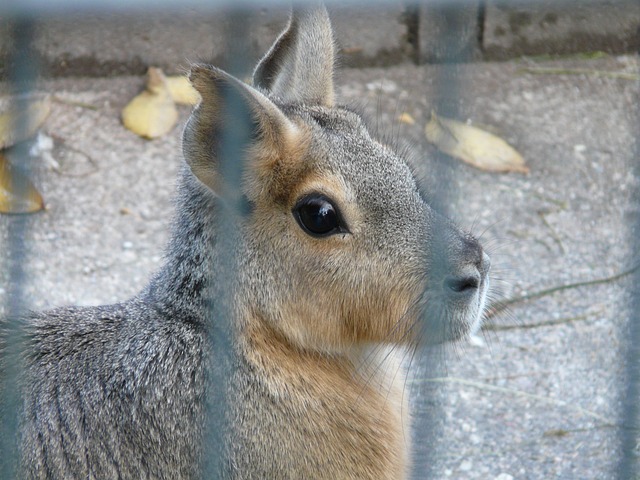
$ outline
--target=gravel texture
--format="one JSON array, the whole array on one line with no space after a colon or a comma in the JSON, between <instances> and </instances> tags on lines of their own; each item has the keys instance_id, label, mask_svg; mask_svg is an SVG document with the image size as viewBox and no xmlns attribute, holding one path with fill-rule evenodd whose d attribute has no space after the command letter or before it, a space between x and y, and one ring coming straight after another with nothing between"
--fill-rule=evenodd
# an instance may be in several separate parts
<instances>
[{"instance_id":1,"label":"gravel texture","mask_svg":"<svg viewBox=\"0 0 640 480\"><path fill-rule=\"evenodd\" d=\"M446 207L461 226L480 235L493 260L494 299L504 299L553 287L607 277L628 269L633 262L628 225L638 208L630 203L631 192L637 188L630 161L637 158L639 82L595 73L534 75L521 70L530 64L511 62L450 67L418 67L406 64L394 68L342 70L337 79L339 99L363 111L373 128L390 143L412 151L417 173L429 187L444 189L433 177L434 170L446 174ZM618 451L619 420L630 278L571 289L514 305L489 320L488 327L473 341L442 347L414 359L412 386L418 438L429 437L417 445L433 478L481 479L614 478ZM41 85L57 97L43 131L54 140L53 162L35 160L35 180L47 203L46 211L27 217L28 259L23 293L30 308L42 309L65 304L94 305L122 300L138 291L160 262L171 216L175 174L181 158L179 125L165 138L147 142L121 127L119 111L142 86L144 78L124 77L111 79L59 79ZM437 102L438 87L453 72L459 80L458 91L449 107L457 109L458 118L484 127L505 138L528 160L530 175L485 173L439 155L425 140L424 126ZM534 67L578 68L596 72L639 72L638 58L628 56L595 60L567 60ZM4 311L10 287L7 255L0 256L0 316ZM16 217L0 216L0 252L8 252L8 232ZM411 116L415 125L397 121L402 112ZM182 123L189 108L180 109Z\"/></svg>"}]
</instances>

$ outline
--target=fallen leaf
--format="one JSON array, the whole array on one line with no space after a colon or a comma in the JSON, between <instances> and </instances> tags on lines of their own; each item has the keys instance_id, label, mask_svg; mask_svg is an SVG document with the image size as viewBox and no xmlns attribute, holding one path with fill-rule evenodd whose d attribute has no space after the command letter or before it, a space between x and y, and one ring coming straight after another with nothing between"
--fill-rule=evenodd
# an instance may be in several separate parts
<instances>
[{"instance_id":1,"label":"fallen leaf","mask_svg":"<svg viewBox=\"0 0 640 480\"><path fill-rule=\"evenodd\" d=\"M37 212L44 208L44 202L42 197L36 189L31 181L26 177L17 169L11 166L4 154L0 153L0 213L20 214Z\"/></svg>"},{"instance_id":2,"label":"fallen leaf","mask_svg":"<svg viewBox=\"0 0 640 480\"><path fill-rule=\"evenodd\" d=\"M179 104L191 105L195 105L200 102L201 96L191 84L186 76L170 76L166 78L167 86L174 101Z\"/></svg>"},{"instance_id":3,"label":"fallen leaf","mask_svg":"<svg viewBox=\"0 0 640 480\"><path fill-rule=\"evenodd\" d=\"M173 99L168 89L166 78L159 68L149 68L146 90L134 97L128 105L122 110L122 120L125 127L142 137L151 139L159 137L170 131L177 121L178 115Z\"/></svg>"},{"instance_id":4,"label":"fallen leaf","mask_svg":"<svg viewBox=\"0 0 640 480\"><path fill-rule=\"evenodd\" d=\"M410 125L414 125L415 121L413 117L409 114L405 112L398 117L398 120L402 123L404 123Z\"/></svg>"},{"instance_id":5,"label":"fallen leaf","mask_svg":"<svg viewBox=\"0 0 640 480\"><path fill-rule=\"evenodd\" d=\"M510 172L529 173L529 169L521 155L501 138L478 128L453 120L437 116L433 111L431 119L425 127L425 131L428 141L434 144L438 149L451 156L459 159L481 170L492 172Z\"/></svg>"},{"instance_id":6,"label":"fallen leaf","mask_svg":"<svg viewBox=\"0 0 640 480\"><path fill-rule=\"evenodd\" d=\"M17 97L4 97L0 104L0 149L6 148L33 136L45 121L51 110L51 99L49 95L43 94L26 94L28 95Z\"/></svg>"}]
</instances>

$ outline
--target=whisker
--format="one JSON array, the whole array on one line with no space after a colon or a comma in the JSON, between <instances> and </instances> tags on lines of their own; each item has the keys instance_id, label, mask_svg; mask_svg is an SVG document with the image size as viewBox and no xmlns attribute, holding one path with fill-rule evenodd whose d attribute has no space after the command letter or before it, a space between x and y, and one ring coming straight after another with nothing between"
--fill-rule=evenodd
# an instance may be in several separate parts
<instances>
[{"instance_id":1,"label":"whisker","mask_svg":"<svg viewBox=\"0 0 640 480\"><path fill-rule=\"evenodd\" d=\"M394 346L383 358L368 376L359 396L360 397L364 391L369 385L375 376L379 373L382 366L388 360L389 356L393 351ZM359 370L365 369L366 365L376 356L382 348L389 348L389 345L385 345L383 342L373 347L372 351L367 356L360 364L357 368ZM400 343L410 335L416 323L410 325L406 332L400 337ZM402 319L397 322L396 328L401 323Z\"/></svg>"},{"instance_id":2,"label":"whisker","mask_svg":"<svg viewBox=\"0 0 640 480\"><path fill-rule=\"evenodd\" d=\"M491 230L498 225L499 225L506 222L506 219L498 219L488 224L481 233L476 235L477 240L482 240L485 234L490 230Z\"/></svg>"},{"instance_id":3,"label":"whisker","mask_svg":"<svg viewBox=\"0 0 640 480\"><path fill-rule=\"evenodd\" d=\"M399 318L394 325L384 340L388 340L395 336L395 335L403 324L408 316L408 315L416 313L416 309L422 301L422 296L414 301L407 309ZM384 348L384 341L374 348L374 351L367 356L359 366L360 367L364 366L364 363L371 359L369 358L376 353L376 348ZM409 333L412 333L409 331L413 328L413 324L402 336L399 340L404 340Z\"/></svg>"},{"instance_id":4,"label":"whisker","mask_svg":"<svg viewBox=\"0 0 640 480\"><path fill-rule=\"evenodd\" d=\"M405 393L407 389L407 383L411 369L417 350L417 346L410 348L411 354L407 368L406 366L407 371L405 374L402 391L401 402L401 419L405 413L404 411L405 401ZM402 422L402 428L403 438L407 444L407 436L404 427L404 422ZM408 411L407 414L411 414Z\"/></svg>"},{"instance_id":5,"label":"whisker","mask_svg":"<svg viewBox=\"0 0 640 480\"><path fill-rule=\"evenodd\" d=\"M393 347L372 370L367 368L367 365L377 356L382 348L389 348L389 345L384 342L380 342L372 348L370 352L360 362L356 367L357 370L367 372L365 381L358 396L358 401L363 394L365 390L370 384L373 379L377 376L381 369L388 359L390 354L393 353ZM417 309L424 300L423 295L414 301L400 317L387 335L387 339L394 337L397 333L400 327L407 323L406 321L409 315L415 315ZM401 344L414 333L414 329L418 323L414 321L408 326L399 339L396 340L395 344Z\"/></svg>"}]
</instances>

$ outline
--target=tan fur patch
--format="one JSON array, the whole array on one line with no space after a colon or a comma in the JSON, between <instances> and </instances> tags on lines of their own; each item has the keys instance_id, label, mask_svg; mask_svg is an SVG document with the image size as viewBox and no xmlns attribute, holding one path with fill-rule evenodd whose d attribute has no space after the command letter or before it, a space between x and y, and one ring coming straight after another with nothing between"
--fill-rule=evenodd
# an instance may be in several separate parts
<instances>
[{"instance_id":1,"label":"tan fur patch","mask_svg":"<svg viewBox=\"0 0 640 480\"><path fill-rule=\"evenodd\" d=\"M302 467L294 462L323 465L323 470L308 470L309 478L354 478L403 479L408 473L410 440L403 430L402 414L408 412L403 393L404 377L397 364L392 362L385 368L362 369L356 363L361 359L342 355L328 355L297 348L259 319L254 317L250 326L241 336L241 344L247 359L257 370L257 374L266 382L272 397L281 403L280 409L290 409L292 418L297 416L294 412L304 412L301 425L287 425L280 431L269 431L272 442L275 437L284 436L275 441L288 442L294 471L299 472ZM310 440L301 445L298 436L303 432Z\"/></svg>"},{"instance_id":2,"label":"tan fur patch","mask_svg":"<svg viewBox=\"0 0 640 480\"><path fill-rule=\"evenodd\" d=\"M245 179L245 195L255 202L265 201L271 204L274 202L278 204L284 204L292 187L311 170L312 166L306 159L310 141L310 133L308 127L301 123L281 127L279 132L264 131L261 140L250 148L248 154L252 168L248 169Z\"/></svg>"}]
</instances>

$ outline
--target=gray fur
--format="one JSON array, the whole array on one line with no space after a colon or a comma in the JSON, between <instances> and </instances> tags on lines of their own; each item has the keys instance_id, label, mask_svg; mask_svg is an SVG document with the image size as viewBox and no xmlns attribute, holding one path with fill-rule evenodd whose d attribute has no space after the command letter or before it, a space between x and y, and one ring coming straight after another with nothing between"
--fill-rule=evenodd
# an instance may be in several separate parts
<instances>
[{"instance_id":1,"label":"gray fur","mask_svg":"<svg viewBox=\"0 0 640 480\"><path fill-rule=\"evenodd\" d=\"M322 105L331 106L333 102L333 75L335 51L329 18L324 8L306 10L299 15L291 17L290 23L255 69L253 77L254 85L268 91L275 97L285 103L301 103L307 105Z\"/></svg>"},{"instance_id":2,"label":"gray fur","mask_svg":"<svg viewBox=\"0 0 640 480\"><path fill-rule=\"evenodd\" d=\"M366 416L367 399L343 405L342 391L318 388L312 362L348 365L358 349L371 342L416 344L456 338L466 333L481 316L487 285L488 260L476 240L459 232L426 204L405 161L371 138L359 116L345 109L333 107L333 41L326 11L322 7L294 12L290 25L256 69L254 88L243 84L223 72L207 67L194 67L192 79L204 98L184 131L185 164L180 174L176 216L164 265L139 295L120 304L91 308L67 307L32 315L24 326L27 335L20 442L22 471L25 478L198 478L202 473L203 440L209 437L205 407L209 394L207 383L227 373L224 395L228 398L229 431L222 435L228 442L223 477L237 478L405 478L409 462L389 444L378 414ZM219 138L228 122L225 106L207 99L224 100L223 90L237 92L256 129L252 144L276 149L295 148L280 139L306 131L302 175L311 172L340 186L340 201L351 232L323 240L307 238L294 221L286 190L270 199L271 186L259 184L258 165L244 165L241 186L220 178ZM278 365L277 354L262 366L254 357L249 326L257 326L311 365L309 372L296 376L296 366ZM230 372L215 371L209 332L216 327L210 306L226 314L234 339ZM384 316L394 295L414 298L400 319L376 340L366 337L386 325ZM463 279L473 277L479 281L467 294L448 291L443 285L446 278ZM226 197L243 198L251 208L241 215L224 210ZM375 326L348 323L378 313ZM382 406L392 389L380 375ZM319 256L317 252L333 244L338 246ZM345 332L315 336L321 330ZM298 331L290 331L292 317Z\"/></svg>"}]
</instances>

